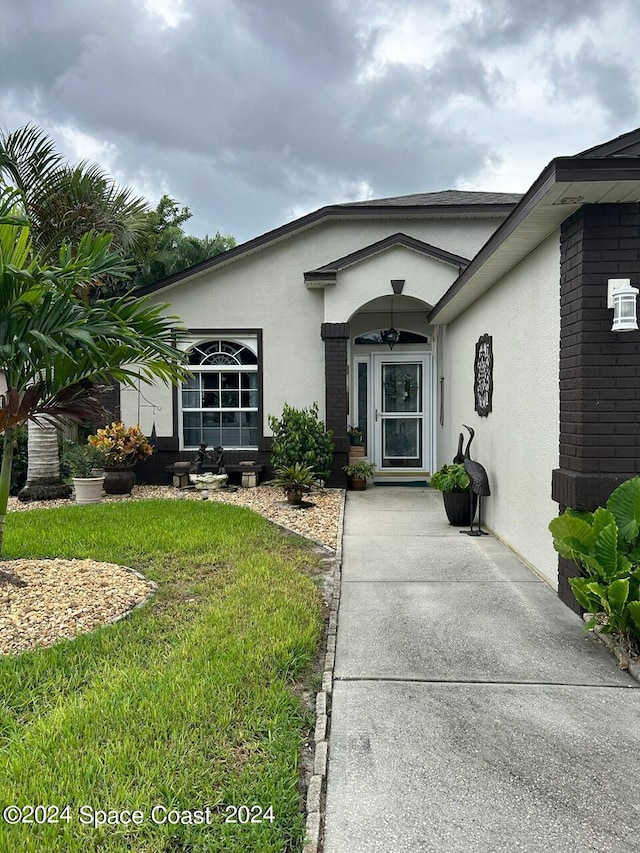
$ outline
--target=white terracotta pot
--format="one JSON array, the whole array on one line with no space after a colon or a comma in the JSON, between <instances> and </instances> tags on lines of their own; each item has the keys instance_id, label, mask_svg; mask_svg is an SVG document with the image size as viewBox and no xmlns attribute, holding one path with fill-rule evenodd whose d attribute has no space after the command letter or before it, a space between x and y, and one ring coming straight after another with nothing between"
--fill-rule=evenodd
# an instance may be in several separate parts
<instances>
[{"instance_id":1,"label":"white terracotta pot","mask_svg":"<svg viewBox=\"0 0 640 853\"><path fill-rule=\"evenodd\" d=\"M101 502L103 497L104 475L99 477L85 478L73 478L73 482L75 493L75 497L76 503L82 505L93 504Z\"/></svg>"}]
</instances>

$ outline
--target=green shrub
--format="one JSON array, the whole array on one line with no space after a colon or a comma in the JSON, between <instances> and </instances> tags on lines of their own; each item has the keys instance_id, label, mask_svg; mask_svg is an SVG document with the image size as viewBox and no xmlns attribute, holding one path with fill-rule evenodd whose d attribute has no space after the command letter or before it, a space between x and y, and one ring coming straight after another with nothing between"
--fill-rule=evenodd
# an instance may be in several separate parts
<instances>
[{"instance_id":1,"label":"green shrub","mask_svg":"<svg viewBox=\"0 0 640 853\"><path fill-rule=\"evenodd\" d=\"M312 468L317 478L325 481L329 476L334 454L333 431L327 431L324 424L318 420L318 406L315 402L307 409L298 410L284 403L282 418L269 415L268 422L273 434L271 461L275 469L290 468L298 464Z\"/></svg>"},{"instance_id":2,"label":"green shrub","mask_svg":"<svg viewBox=\"0 0 640 853\"><path fill-rule=\"evenodd\" d=\"M584 576L569 579L575 598L587 612L595 614L604 613L606 620L605 631L631 632L640 640L640 477L635 477L623 483L610 495L605 508L599 507L592 513L568 509L549 524L554 546L560 555L573 561L581 570ZM586 626L591 628L597 621L595 617Z\"/></svg>"},{"instance_id":3,"label":"green shrub","mask_svg":"<svg viewBox=\"0 0 640 853\"><path fill-rule=\"evenodd\" d=\"M23 427L18 432L16 438L16 445L14 448L11 475L10 495L16 495L26 485L28 460L27 457L27 428ZM4 435L0 435L0 454L4 446Z\"/></svg>"}]
</instances>

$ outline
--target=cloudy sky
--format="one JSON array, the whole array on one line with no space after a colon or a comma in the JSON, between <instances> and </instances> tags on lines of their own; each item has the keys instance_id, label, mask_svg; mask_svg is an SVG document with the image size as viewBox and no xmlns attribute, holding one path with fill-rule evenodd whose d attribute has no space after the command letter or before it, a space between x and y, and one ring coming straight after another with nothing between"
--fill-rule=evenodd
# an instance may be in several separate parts
<instances>
[{"instance_id":1,"label":"cloudy sky","mask_svg":"<svg viewBox=\"0 0 640 853\"><path fill-rule=\"evenodd\" d=\"M640 4L635 0L2 0L0 39L0 124L7 131L31 121L48 130L71 160L91 158L155 203L165 191L193 210L186 230L201 235L219 230L243 241L327 203L453 188L523 192L552 157L574 153L640 125L640 51L638 47Z\"/></svg>"}]
</instances>

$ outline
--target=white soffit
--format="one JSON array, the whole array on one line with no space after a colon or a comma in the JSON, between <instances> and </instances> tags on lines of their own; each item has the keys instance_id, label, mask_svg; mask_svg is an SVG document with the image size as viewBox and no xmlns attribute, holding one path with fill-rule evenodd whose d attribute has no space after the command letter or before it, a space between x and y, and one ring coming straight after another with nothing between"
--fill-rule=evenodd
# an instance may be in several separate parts
<instances>
[{"instance_id":1,"label":"white soffit","mask_svg":"<svg viewBox=\"0 0 640 853\"><path fill-rule=\"evenodd\" d=\"M640 201L640 181L614 181L573 182L558 182L551 185L527 215L464 284L437 313L432 320L437 324L450 323L473 303L551 234L559 228L563 221L585 204L627 203Z\"/></svg>"}]
</instances>

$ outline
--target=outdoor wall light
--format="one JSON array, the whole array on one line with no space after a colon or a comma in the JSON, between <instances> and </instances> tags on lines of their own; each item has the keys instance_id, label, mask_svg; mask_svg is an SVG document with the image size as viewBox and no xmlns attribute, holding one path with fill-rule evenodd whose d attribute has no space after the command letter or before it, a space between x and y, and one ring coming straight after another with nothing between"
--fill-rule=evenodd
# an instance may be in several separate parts
<instances>
[{"instance_id":1,"label":"outdoor wall light","mask_svg":"<svg viewBox=\"0 0 640 853\"><path fill-rule=\"evenodd\" d=\"M608 299L607 304L608 308L612 308L614 312L612 330L620 332L638 330L636 307L636 299L639 292L638 288L632 287L629 279L608 279Z\"/></svg>"}]
</instances>

